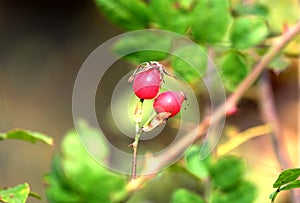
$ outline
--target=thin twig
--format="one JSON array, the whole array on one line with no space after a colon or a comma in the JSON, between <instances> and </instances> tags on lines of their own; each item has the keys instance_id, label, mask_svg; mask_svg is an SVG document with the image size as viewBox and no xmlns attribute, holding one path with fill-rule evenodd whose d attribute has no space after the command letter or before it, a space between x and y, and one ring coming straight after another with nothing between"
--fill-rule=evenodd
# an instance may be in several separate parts
<instances>
[{"instance_id":1,"label":"thin twig","mask_svg":"<svg viewBox=\"0 0 300 203\"><path fill-rule=\"evenodd\" d=\"M284 141L282 131L279 120L277 114L274 102L274 97L271 85L270 83L269 74L265 69L260 80L260 86L261 94L260 100L261 110L264 118L266 122L271 124L272 126L271 138L274 151L277 159L282 170L284 170L292 167L292 164L287 153L286 146L285 148ZM300 203L300 200L295 190L290 190L290 194L291 196L292 202L296 203Z\"/></svg>"},{"instance_id":2,"label":"thin twig","mask_svg":"<svg viewBox=\"0 0 300 203\"><path fill-rule=\"evenodd\" d=\"M143 109L142 111L143 103L144 99L141 99L137 104L137 106L134 114L136 125L135 139L133 143L129 145L133 150L132 169L131 176L131 180L136 179L137 175L137 155L139 142L140 138L144 131L143 129L150 124L157 114L155 111L146 121L142 127L140 127L140 125L143 115Z\"/></svg>"},{"instance_id":3,"label":"thin twig","mask_svg":"<svg viewBox=\"0 0 300 203\"><path fill-rule=\"evenodd\" d=\"M197 134L189 133L176 142L172 147L166 149L164 153L156 156L151 159L147 165L150 168L145 168L144 171L146 173L152 173L164 167L165 163L169 163L171 161L185 150L191 144L195 141L202 137L202 136L208 129L211 124L211 118L214 118L214 121L217 122L225 116L223 110L225 108L228 110L235 107L237 103L246 91L258 77L264 69L280 52L288 43L288 42L300 32L300 20L296 25L292 27L283 34L280 39L270 49L261 59L256 65L253 70L242 82L237 88L235 92L215 111L213 115L207 116L203 121L197 128ZM139 185L134 186L139 188ZM129 188L133 189L133 187L129 187Z\"/></svg>"},{"instance_id":4,"label":"thin twig","mask_svg":"<svg viewBox=\"0 0 300 203\"><path fill-rule=\"evenodd\" d=\"M261 109L265 122L269 123L273 126L272 127L271 137L274 150L279 163L282 170L286 169L291 168L291 162L289 159L284 146L284 141L282 135L282 130L280 126L274 103L274 97L270 82L269 75L268 76L269 73L265 70L262 75L262 76L260 80L260 101Z\"/></svg>"},{"instance_id":5,"label":"thin twig","mask_svg":"<svg viewBox=\"0 0 300 203\"><path fill-rule=\"evenodd\" d=\"M136 134L134 142L131 145L132 149L133 147L133 152L132 167L131 180L135 179L136 177L136 171L137 161L137 157L138 145L140 137L142 133L141 129L140 132L139 132Z\"/></svg>"},{"instance_id":6,"label":"thin twig","mask_svg":"<svg viewBox=\"0 0 300 203\"><path fill-rule=\"evenodd\" d=\"M144 99L140 99L137 104L136 107L134 114L134 119L136 124L135 135L135 139L133 143L128 146L132 147L133 151L132 167L131 180L135 179L136 177L137 156L138 145L140 137L142 133L141 129L140 128L140 124L143 116L143 112L142 108Z\"/></svg>"}]
</instances>

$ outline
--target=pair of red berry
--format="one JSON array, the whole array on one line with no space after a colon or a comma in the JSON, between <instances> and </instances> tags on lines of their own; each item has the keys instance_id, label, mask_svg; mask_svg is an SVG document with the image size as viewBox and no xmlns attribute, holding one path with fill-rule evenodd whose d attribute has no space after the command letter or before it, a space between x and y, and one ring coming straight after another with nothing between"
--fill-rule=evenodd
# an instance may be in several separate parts
<instances>
[{"instance_id":1,"label":"pair of red berry","mask_svg":"<svg viewBox=\"0 0 300 203\"><path fill-rule=\"evenodd\" d=\"M169 75L165 70L163 66L159 63L150 61L151 62L146 62L139 65L133 74L128 81L131 82L133 81L133 89L136 96L143 100L146 99L151 99L155 98L153 105L154 109L157 113L167 112L170 113L169 118L175 116L180 111L183 101L186 100L186 96L183 92L167 91L162 93L158 95L164 75L165 74Z\"/></svg>"}]
</instances>

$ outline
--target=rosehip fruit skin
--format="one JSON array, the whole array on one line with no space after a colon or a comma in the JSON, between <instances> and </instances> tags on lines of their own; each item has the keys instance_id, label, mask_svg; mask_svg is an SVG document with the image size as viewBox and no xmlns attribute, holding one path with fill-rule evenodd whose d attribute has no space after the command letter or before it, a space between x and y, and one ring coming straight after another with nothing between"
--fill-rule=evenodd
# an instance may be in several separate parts
<instances>
[{"instance_id":1,"label":"rosehip fruit skin","mask_svg":"<svg viewBox=\"0 0 300 203\"><path fill-rule=\"evenodd\" d=\"M161 85L161 73L158 69L154 68L152 68L150 69L137 74L134 79L133 82L133 88L135 95L141 99L152 99L156 97L160 89Z\"/></svg>"},{"instance_id":2,"label":"rosehip fruit skin","mask_svg":"<svg viewBox=\"0 0 300 203\"><path fill-rule=\"evenodd\" d=\"M186 95L182 92L167 91L160 94L155 100L153 104L153 106L155 110L157 113L166 112L170 112L171 114L169 117L169 118L174 116L177 115L181 108L181 106L184 100L186 100Z\"/></svg>"}]
</instances>

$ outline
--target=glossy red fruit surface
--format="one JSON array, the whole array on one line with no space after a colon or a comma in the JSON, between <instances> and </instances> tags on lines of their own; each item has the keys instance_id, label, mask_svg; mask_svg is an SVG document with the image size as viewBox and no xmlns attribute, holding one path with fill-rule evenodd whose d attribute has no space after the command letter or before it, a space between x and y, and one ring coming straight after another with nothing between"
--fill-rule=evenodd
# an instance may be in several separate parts
<instances>
[{"instance_id":1,"label":"glossy red fruit surface","mask_svg":"<svg viewBox=\"0 0 300 203\"><path fill-rule=\"evenodd\" d=\"M134 79L133 84L134 94L135 92L136 96L142 99L152 99L157 96L158 93L161 85L161 74L159 70L155 68L152 68L150 69L137 74Z\"/></svg>"},{"instance_id":2,"label":"glossy red fruit surface","mask_svg":"<svg viewBox=\"0 0 300 203\"><path fill-rule=\"evenodd\" d=\"M155 100L153 104L153 106L156 112L158 113L165 112L169 112L171 113L170 117L172 117L176 115L180 110L183 102L186 98L186 95L182 92L178 92L168 91L160 94Z\"/></svg>"}]
</instances>

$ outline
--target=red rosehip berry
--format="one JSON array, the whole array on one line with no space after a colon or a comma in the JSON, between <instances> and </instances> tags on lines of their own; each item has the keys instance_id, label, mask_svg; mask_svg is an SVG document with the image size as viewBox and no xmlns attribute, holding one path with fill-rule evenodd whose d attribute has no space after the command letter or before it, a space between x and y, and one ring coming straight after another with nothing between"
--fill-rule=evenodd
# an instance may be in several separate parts
<instances>
[{"instance_id":1,"label":"red rosehip berry","mask_svg":"<svg viewBox=\"0 0 300 203\"><path fill-rule=\"evenodd\" d=\"M161 74L159 70L155 68L152 68L150 69L137 74L134 79L133 84L133 89L136 96L142 99L152 99L157 96L158 93L161 85Z\"/></svg>"},{"instance_id":2,"label":"red rosehip berry","mask_svg":"<svg viewBox=\"0 0 300 203\"><path fill-rule=\"evenodd\" d=\"M168 117L172 117L174 116L180 111L183 101L187 99L186 96L186 94L182 92L178 92L168 91L160 94L155 100L153 104L153 106L155 110L157 113L165 112L169 112L172 114Z\"/></svg>"},{"instance_id":3,"label":"red rosehip berry","mask_svg":"<svg viewBox=\"0 0 300 203\"><path fill-rule=\"evenodd\" d=\"M164 74L168 75L169 76L176 77L171 75L165 70L165 69L163 65L158 62L154 61L149 61L151 62L145 62L139 65L132 75L130 77L127 82L132 82L133 80L133 84L134 94L141 99L152 99L156 97L163 81Z\"/></svg>"}]
</instances>

